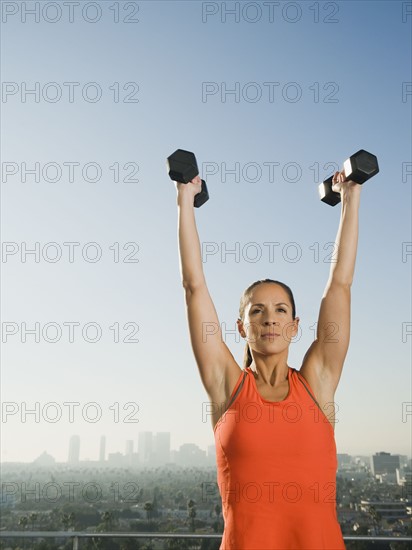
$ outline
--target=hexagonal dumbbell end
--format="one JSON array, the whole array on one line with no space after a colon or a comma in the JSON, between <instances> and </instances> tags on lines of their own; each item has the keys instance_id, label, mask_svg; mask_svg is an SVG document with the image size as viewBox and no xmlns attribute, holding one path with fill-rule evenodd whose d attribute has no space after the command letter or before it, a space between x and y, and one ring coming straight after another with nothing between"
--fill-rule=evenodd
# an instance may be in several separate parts
<instances>
[{"instance_id":1,"label":"hexagonal dumbbell end","mask_svg":"<svg viewBox=\"0 0 412 550\"><path fill-rule=\"evenodd\" d=\"M321 200L322 201L332 206L334 206L341 201L340 193L336 192L332 190L332 182L333 176L331 176L328 178L318 186L319 195Z\"/></svg>"},{"instance_id":2,"label":"hexagonal dumbbell end","mask_svg":"<svg viewBox=\"0 0 412 550\"><path fill-rule=\"evenodd\" d=\"M377 158L376 156L364 150L359 150L344 162L345 181L351 180L359 184L362 184L379 172L379 168ZM341 201L340 193L336 192L332 190L332 183L333 175L321 183L318 188L320 199L324 202L332 206L334 206Z\"/></svg>"},{"instance_id":3,"label":"hexagonal dumbbell end","mask_svg":"<svg viewBox=\"0 0 412 550\"><path fill-rule=\"evenodd\" d=\"M379 172L379 168L377 158L376 156L364 150L359 150L344 162L344 171L346 180L351 180L359 184L362 184Z\"/></svg>"},{"instance_id":4,"label":"hexagonal dumbbell end","mask_svg":"<svg viewBox=\"0 0 412 550\"><path fill-rule=\"evenodd\" d=\"M168 174L173 181L184 183L188 183L199 174L197 163L194 153L182 149L178 149L171 155L167 159ZM205 180L202 180L201 191L194 197L194 207L201 207L209 198L209 196Z\"/></svg>"}]
</instances>

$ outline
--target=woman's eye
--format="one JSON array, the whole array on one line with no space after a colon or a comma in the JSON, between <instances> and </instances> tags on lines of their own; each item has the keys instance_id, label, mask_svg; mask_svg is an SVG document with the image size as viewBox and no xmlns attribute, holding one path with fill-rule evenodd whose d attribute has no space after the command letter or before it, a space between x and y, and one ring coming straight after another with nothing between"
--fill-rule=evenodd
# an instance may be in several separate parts
<instances>
[{"instance_id":1,"label":"woman's eye","mask_svg":"<svg viewBox=\"0 0 412 550\"><path fill-rule=\"evenodd\" d=\"M285 313L286 313L286 310L282 308L280 308L277 310Z\"/></svg>"},{"instance_id":2,"label":"woman's eye","mask_svg":"<svg viewBox=\"0 0 412 550\"><path fill-rule=\"evenodd\" d=\"M251 313L255 313L261 311L260 309L254 309L254 311L253 309Z\"/></svg>"}]
</instances>

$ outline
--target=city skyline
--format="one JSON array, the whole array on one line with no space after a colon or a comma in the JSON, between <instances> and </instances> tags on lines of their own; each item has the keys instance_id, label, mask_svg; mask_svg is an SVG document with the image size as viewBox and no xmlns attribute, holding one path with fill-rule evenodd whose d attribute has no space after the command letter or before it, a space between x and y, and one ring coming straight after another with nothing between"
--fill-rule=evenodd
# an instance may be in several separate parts
<instances>
[{"instance_id":1,"label":"city skyline","mask_svg":"<svg viewBox=\"0 0 412 550\"><path fill-rule=\"evenodd\" d=\"M107 453L103 450L106 448L107 436L102 434L99 439L99 445L96 450L96 458L86 457L81 457L81 453L82 445L80 436L73 434L69 437L68 446L67 459L58 461L54 457L51 452L46 449L31 461L26 461L29 465L45 455L51 458L58 464L62 464L66 463L71 465L90 462L97 463L110 463L110 456L115 463L117 457L121 456L125 458L130 457L134 458L133 464L145 465L150 466L152 460L154 466L161 464L174 463L173 457L183 448L189 446L196 448L205 453L205 458L209 459L215 452L215 444L211 442L205 449L200 447L194 443L188 441L172 449L170 443L171 437L171 432L156 432L144 431L138 433L138 437L134 440L125 440L124 445L125 450L123 454L119 449ZM376 450L370 454L337 452L338 458L347 456L352 458L359 457L363 458L367 457L371 459L372 469L374 474L372 458L382 456L382 464L391 463L395 457L405 458L407 460L412 460L412 455L390 452L386 450ZM164 447L156 446L156 436L162 436ZM147 439L150 439L149 449ZM154 458L160 456L161 460ZM166 458L170 453L170 459Z\"/></svg>"}]
</instances>

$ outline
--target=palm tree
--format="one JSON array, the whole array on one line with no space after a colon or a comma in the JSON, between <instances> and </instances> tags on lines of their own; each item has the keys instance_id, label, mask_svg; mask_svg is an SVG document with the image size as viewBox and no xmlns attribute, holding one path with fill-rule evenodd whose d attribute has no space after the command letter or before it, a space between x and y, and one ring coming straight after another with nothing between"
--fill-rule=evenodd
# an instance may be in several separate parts
<instances>
[{"instance_id":1,"label":"palm tree","mask_svg":"<svg viewBox=\"0 0 412 550\"><path fill-rule=\"evenodd\" d=\"M36 520L37 522L38 516L37 514L33 512L33 513L30 514L29 518L31 525L31 530L34 531L34 527Z\"/></svg>"},{"instance_id":2,"label":"palm tree","mask_svg":"<svg viewBox=\"0 0 412 550\"><path fill-rule=\"evenodd\" d=\"M26 529L28 522L28 518L27 516L23 516L19 518L18 524L22 526L24 531ZM27 547L26 546L26 541L27 540L23 539L23 548Z\"/></svg>"},{"instance_id":3,"label":"palm tree","mask_svg":"<svg viewBox=\"0 0 412 550\"><path fill-rule=\"evenodd\" d=\"M106 531L110 531L111 528L112 530L114 516L112 511L105 511L101 516L102 521L104 525L104 530Z\"/></svg>"},{"instance_id":4,"label":"palm tree","mask_svg":"<svg viewBox=\"0 0 412 550\"><path fill-rule=\"evenodd\" d=\"M73 529L75 525L75 522L76 516L74 512L70 512L69 515L70 525Z\"/></svg>"},{"instance_id":5,"label":"palm tree","mask_svg":"<svg viewBox=\"0 0 412 550\"><path fill-rule=\"evenodd\" d=\"M146 511L147 519L148 520L150 520L152 516L153 508L153 503L149 501L147 501L144 506L144 510Z\"/></svg>"},{"instance_id":6,"label":"palm tree","mask_svg":"<svg viewBox=\"0 0 412 550\"><path fill-rule=\"evenodd\" d=\"M69 526L71 522L70 521L69 514L65 513L64 512L61 516L61 522L65 530L68 530Z\"/></svg>"},{"instance_id":7,"label":"palm tree","mask_svg":"<svg viewBox=\"0 0 412 550\"><path fill-rule=\"evenodd\" d=\"M197 514L196 509L196 502L191 499L187 502L188 516L190 518L191 522L191 530L193 531L195 530L194 521Z\"/></svg>"},{"instance_id":8,"label":"palm tree","mask_svg":"<svg viewBox=\"0 0 412 550\"><path fill-rule=\"evenodd\" d=\"M20 525L24 528L22 529L25 530L27 526L28 522L28 518L27 516L23 516L19 518L18 525Z\"/></svg>"},{"instance_id":9,"label":"palm tree","mask_svg":"<svg viewBox=\"0 0 412 550\"><path fill-rule=\"evenodd\" d=\"M216 503L213 509L217 519L216 520L213 524L212 526L215 532L216 533L221 532L223 529L223 525L221 519L221 513L222 509L220 504Z\"/></svg>"}]
</instances>

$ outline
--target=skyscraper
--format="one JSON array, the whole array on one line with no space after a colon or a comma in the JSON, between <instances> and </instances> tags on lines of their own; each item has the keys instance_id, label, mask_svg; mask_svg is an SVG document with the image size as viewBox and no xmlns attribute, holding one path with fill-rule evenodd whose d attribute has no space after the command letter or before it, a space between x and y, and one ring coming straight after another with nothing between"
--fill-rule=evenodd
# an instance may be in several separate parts
<instances>
[{"instance_id":1,"label":"skyscraper","mask_svg":"<svg viewBox=\"0 0 412 550\"><path fill-rule=\"evenodd\" d=\"M72 464L76 464L79 462L80 446L80 437L77 435L72 435L69 441L68 463Z\"/></svg>"},{"instance_id":2,"label":"skyscraper","mask_svg":"<svg viewBox=\"0 0 412 550\"><path fill-rule=\"evenodd\" d=\"M125 454L125 463L130 466L132 464L133 456L133 440L128 440L126 441Z\"/></svg>"},{"instance_id":3,"label":"skyscraper","mask_svg":"<svg viewBox=\"0 0 412 550\"><path fill-rule=\"evenodd\" d=\"M106 442L106 438L103 434L100 439L99 459L100 463L105 462L105 456Z\"/></svg>"},{"instance_id":4,"label":"skyscraper","mask_svg":"<svg viewBox=\"0 0 412 550\"><path fill-rule=\"evenodd\" d=\"M184 466L203 466L207 464L206 457L206 451L201 449L196 445L192 443L187 443L180 446L176 459L177 464Z\"/></svg>"},{"instance_id":5,"label":"skyscraper","mask_svg":"<svg viewBox=\"0 0 412 550\"><path fill-rule=\"evenodd\" d=\"M154 438L154 463L157 465L161 465L166 464L170 462L170 432L157 432Z\"/></svg>"},{"instance_id":6,"label":"skyscraper","mask_svg":"<svg viewBox=\"0 0 412 550\"><path fill-rule=\"evenodd\" d=\"M399 455L392 455L386 452L379 452L372 456L371 465L372 474L375 476L382 476L386 481L396 483L396 469L400 469L400 459Z\"/></svg>"},{"instance_id":7,"label":"skyscraper","mask_svg":"<svg viewBox=\"0 0 412 550\"><path fill-rule=\"evenodd\" d=\"M152 459L153 451L153 436L152 432L139 432L138 441L138 449L139 463L142 465L150 465Z\"/></svg>"}]
</instances>

